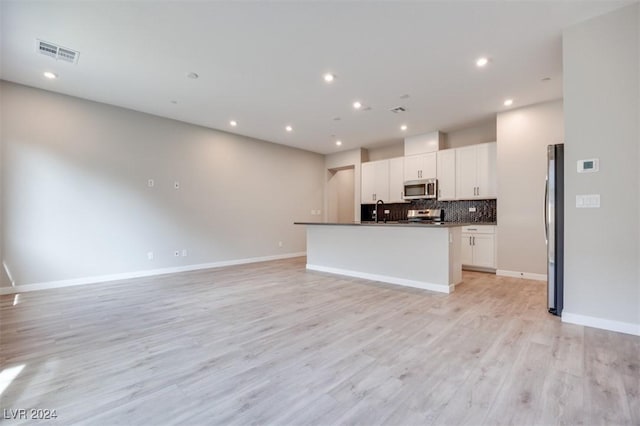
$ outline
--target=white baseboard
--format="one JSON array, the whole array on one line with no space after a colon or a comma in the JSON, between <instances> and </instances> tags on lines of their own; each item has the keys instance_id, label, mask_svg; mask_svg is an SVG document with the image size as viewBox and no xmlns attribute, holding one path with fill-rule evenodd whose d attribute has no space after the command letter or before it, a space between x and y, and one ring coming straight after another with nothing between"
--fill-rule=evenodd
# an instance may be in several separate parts
<instances>
[{"instance_id":1,"label":"white baseboard","mask_svg":"<svg viewBox=\"0 0 640 426\"><path fill-rule=\"evenodd\" d=\"M454 289L456 285L446 285L412 280L367 273L330 267L321 266L317 265L307 264L306 268L310 270L342 275L370 280L405 286L444 293L451 293Z\"/></svg>"},{"instance_id":2,"label":"white baseboard","mask_svg":"<svg viewBox=\"0 0 640 426\"><path fill-rule=\"evenodd\" d=\"M525 272L513 271L497 269L496 271L496 275L501 276L505 276L509 277L527 279L543 281L547 281L547 274L541 274Z\"/></svg>"},{"instance_id":3,"label":"white baseboard","mask_svg":"<svg viewBox=\"0 0 640 426\"><path fill-rule=\"evenodd\" d=\"M576 314L565 311L563 311L561 317L562 322L585 326L633 335L640 336L640 324L629 323L623 322Z\"/></svg>"},{"instance_id":4,"label":"white baseboard","mask_svg":"<svg viewBox=\"0 0 640 426\"><path fill-rule=\"evenodd\" d=\"M298 252L296 253L291 253L268 256L238 259L208 263L191 265L130 272L98 276L85 277L72 279L46 282L18 285L11 287L0 287L0 295L49 289L91 284L120 280L138 278L160 275L229 266L253 263L297 257L306 256L306 252Z\"/></svg>"}]
</instances>

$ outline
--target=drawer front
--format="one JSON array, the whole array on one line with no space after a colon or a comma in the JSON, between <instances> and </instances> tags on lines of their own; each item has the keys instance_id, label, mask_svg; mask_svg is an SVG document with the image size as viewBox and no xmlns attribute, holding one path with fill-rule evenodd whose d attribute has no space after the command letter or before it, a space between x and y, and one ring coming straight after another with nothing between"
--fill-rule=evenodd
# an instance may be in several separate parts
<instances>
[{"instance_id":1,"label":"drawer front","mask_svg":"<svg viewBox=\"0 0 640 426\"><path fill-rule=\"evenodd\" d=\"M463 226L462 228L462 232L464 233L477 234L495 234L495 226L493 225L467 225L469 226Z\"/></svg>"}]
</instances>

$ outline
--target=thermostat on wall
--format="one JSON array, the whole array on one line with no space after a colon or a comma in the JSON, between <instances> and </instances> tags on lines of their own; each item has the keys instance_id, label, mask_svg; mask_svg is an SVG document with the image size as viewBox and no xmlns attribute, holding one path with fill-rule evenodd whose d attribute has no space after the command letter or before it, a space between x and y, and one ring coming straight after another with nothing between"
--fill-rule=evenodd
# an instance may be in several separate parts
<instances>
[{"instance_id":1,"label":"thermostat on wall","mask_svg":"<svg viewBox=\"0 0 640 426\"><path fill-rule=\"evenodd\" d=\"M577 163L577 172L579 173L598 172L599 170L599 159L588 159L584 160L578 160Z\"/></svg>"}]
</instances>

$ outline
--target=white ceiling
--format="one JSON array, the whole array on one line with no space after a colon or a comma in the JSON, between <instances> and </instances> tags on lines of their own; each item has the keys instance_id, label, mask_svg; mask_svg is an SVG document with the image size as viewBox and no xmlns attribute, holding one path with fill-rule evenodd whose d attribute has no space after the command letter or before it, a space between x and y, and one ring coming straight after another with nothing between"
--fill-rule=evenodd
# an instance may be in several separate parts
<instances>
[{"instance_id":1,"label":"white ceiling","mask_svg":"<svg viewBox=\"0 0 640 426\"><path fill-rule=\"evenodd\" d=\"M1 79L322 153L390 143L405 137L399 126L406 122L409 136L435 130L450 131L490 117L506 108L501 104L507 96L516 100L512 108L562 97L561 29L634 1L558 1L298 2L139 2L1 1ZM80 51L79 63L71 64L41 55L34 50L37 38ZM483 54L493 61L484 69L478 69L473 62ZM321 79L325 72L334 72L338 77L331 86ZM370 111L355 111L351 104L359 99ZM48 70L59 74L58 80L46 80L41 73ZM388 110L403 105L408 111L397 115ZM195 81L185 75L194 71L201 76ZM295 130L288 134L283 128L290 123ZM231 119L239 121L236 129L228 126ZM343 140L342 148L335 145L335 138Z\"/></svg>"}]
</instances>

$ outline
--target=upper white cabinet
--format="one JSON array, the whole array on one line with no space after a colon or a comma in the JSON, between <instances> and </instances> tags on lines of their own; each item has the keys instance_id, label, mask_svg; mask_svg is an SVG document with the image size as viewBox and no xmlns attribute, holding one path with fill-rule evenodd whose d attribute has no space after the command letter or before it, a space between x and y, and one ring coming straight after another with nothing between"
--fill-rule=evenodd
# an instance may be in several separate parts
<instances>
[{"instance_id":1,"label":"upper white cabinet","mask_svg":"<svg viewBox=\"0 0 640 426\"><path fill-rule=\"evenodd\" d=\"M444 136L440 131L435 131L430 133L412 136L408 137L404 139L404 155L409 156L439 151L443 147Z\"/></svg>"},{"instance_id":2,"label":"upper white cabinet","mask_svg":"<svg viewBox=\"0 0 640 426\"><path fill-rule=\"evenodd\" d=\"M404 157L404 180L407 181L431 178L436 178L437 174L437 153L433 151L433 153L409 156Z\"/></svg>"},{"instance_id":3,"label":"upper white cabinet","mask_svg":"<svg viewBox=\"0 0 640 426\"><path fill-rule=\"evenodd\" d=\"M475 145L456 149L455 169L456 181L456 198L464 200L467 199L483 199L496 198L497 193L496 188L496 142Z\"/></svg>"},{"instance_id":4,"label":"upper white cabinet","mask_svg":"<svg viewBox=\"0 0 640 426\"><path fill-rule=\"evenodd\" d=\"M361 204L375 204L377 200L382 200L386 202L389 200L389 160L380 160L382 161L377 161L362 163L361 174Z\"/></svg>"},{"instance_id":5,"label":"upper white cabinet","mask_svg":"<svg viewBox=\"0 0 640 426\"><path fill-rule=\"evenodd\" d=\"M397 158L393 158L389 160L389 198L388 202L393 203L405 202L404 197L404 159L402 156Z\"/></svg>"},{"instance_id":6,"label":"upper white cabinet","mask_svg":"<svg viewBox=\"0 0 640 426\"><path fill-rule=\"evenodd\" d=\"M456 149L448 149L448 150L437 151L437 168L438 190L438 200L456 200Z\"/></svg>"}]
</instances>

